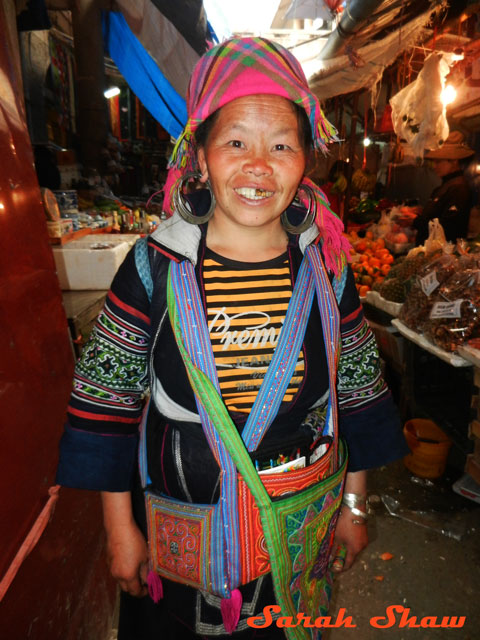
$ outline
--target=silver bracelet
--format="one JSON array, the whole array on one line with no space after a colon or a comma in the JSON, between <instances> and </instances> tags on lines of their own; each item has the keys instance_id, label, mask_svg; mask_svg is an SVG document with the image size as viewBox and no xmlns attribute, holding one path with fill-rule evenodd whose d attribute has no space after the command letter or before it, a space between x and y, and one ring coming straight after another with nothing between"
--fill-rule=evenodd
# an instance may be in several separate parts
<instances>
[{"instance_id":1,"label":"silver bracelet","mask_svg":"<svg viewBox=\"0 0 480 640\"><path fill-rule=\"evenodd\" d=\"M362 507L366 507L367 496L363 494L347 493L343 493L342 503L347 506L351 509Z\"/></svg>"},{"instance_id":2,"label":"silver bracelet","mask_svg":"<svg viewBox=\"0 0 480 640\"><path fill-rule=\"evenodd\" d=\"M351 512L356 518L352 521L354 524L365 525L368 518L368 514L366 501L367 499L365 495L363 495L352 493L344 493L343 495L342 504L349 508ZM358 506L366 508L365 510L359 509Z\"/></svg>"},{"instance_id":3,"label":"silver bracelet","mask_svg":"<svg viewBox=\"0 0 480 640\"><path fill-rule=\"evenodd\" d=\"M368 517L368 513L354 507L348 507L351 513L354 517L352 519L352 523L358 525L366 525L367 523Z\"/></svg>"},{"instance_id":4,"label":"silver bracelet","mask_svg":"<svg viewBox=\"0 0 480 640\"><path fill-rule=\"evenodd\" d=\"M368 513L357 508L353 507L348 507L354 516L360 517L362 520L366 521L368 518Z\"/></svg>"}]
</instances>

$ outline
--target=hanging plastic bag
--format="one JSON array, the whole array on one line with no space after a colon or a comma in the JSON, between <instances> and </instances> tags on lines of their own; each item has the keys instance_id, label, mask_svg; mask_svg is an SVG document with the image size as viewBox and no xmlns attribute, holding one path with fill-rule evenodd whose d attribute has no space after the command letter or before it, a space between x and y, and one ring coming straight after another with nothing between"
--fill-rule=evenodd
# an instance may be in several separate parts
<instances>
[{"instance_id":1,"label":"hanging plastic bag","mask_svg":"<svg viewBox=\"0 0 480 640\"><path fill-rule=\"evenodd\" d=\"M449 69L448 63L443 55L438 53L432 53L426 59L423 67L415 81L406 86L389 101L392 107L392 119L395 132L399 138L404 139L412 149L416 157L423 158L424 149L438 149L448 137L449 131L445 106L441 100L441 95Z\"/></svg>"},{"instance_id":2,"label":"hanging plastic bag","mask_svg":"<svg viewBox=\"0 0 480 640\"><path fill-rule=\"evenodd\" d=\"M390 230L391 224L390 218L390 214L385 210L383 210L379 221L376 225L374 231L374 235L378 238L384 238Z\"/></svg>"}]
</instances>

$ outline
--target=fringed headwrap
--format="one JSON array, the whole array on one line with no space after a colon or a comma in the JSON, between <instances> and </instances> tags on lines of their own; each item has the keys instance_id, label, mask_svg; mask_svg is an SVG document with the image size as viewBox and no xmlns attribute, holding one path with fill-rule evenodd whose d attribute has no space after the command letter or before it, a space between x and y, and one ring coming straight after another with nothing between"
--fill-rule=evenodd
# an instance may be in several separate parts
<instances>
[{"instance_id":1,"label":"fringed headwrap","mask_svg":"<svg viewBox=\"0 0 480 640\"><path fill-rule=\"evenodd\" d=\"M178 182L186 173L198 170L194 134L199 125L218 109L229 102L244 96L263 94L278 95L294 102L306 111L311 126L314 149L326 152L327 144L338 139L336 129L325 118L317 97L311 92L299 61L286 49L277 43L258 37L238 38L234 37L208 50L199 60L193 71L187 94L188 121L183 132L177 141L170 160L169 171L165 186L164 210L169 216L172 212L172 196ZM322 234L324 251L328 266L338 273L339 263L345 260L340 254L348 249L346 241L342 236L343 225L336 215L328 208L328 201L322 191L314 184L314 191L318 196L317 207L318 211L317 222Z\"/></svg>"},{"instance_id":2,"label":"fringed headwrap","mask_svg":"<svg viewBox=\"0 0 480 640\"><path fill-rule=\"evenodd\" d=\"M342 221L331 209L327 198L323 190L307 177L303 177L302 183L307 185L312 189L316 196L317 208L315 223L321 232L322 246L322 251L324 258L326 267L337 276L341 273L346 264L352 247L343 233L344 226ZM300 189L299 194L300 200L307 206L308 202L303 199L303 193Z\"/></svg>"}]
</instances>

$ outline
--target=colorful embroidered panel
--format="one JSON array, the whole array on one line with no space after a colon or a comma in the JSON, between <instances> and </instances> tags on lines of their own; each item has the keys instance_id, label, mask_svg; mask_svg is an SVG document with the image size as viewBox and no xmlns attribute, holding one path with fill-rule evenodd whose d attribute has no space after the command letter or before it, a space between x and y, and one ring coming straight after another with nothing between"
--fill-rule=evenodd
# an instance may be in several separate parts
<instances>
[{"instance_id":1,"label":"colorful embroidered panel","mask_svg":"<svg viewBox=\"0 0 480 640\"><path fill-rule=\"evenodd\" d=\"M110 294L92 332L91 336L84 348L80 360L77 362L70 411L83 404L83 412L87 406L91 412L90 419L95 420L103 412L109 414L109 420L115 420L113 413L117 410L124 412L132 411L132 419L136 419L141 406L140 399L144 392L147 374L146 363L149 335L139 327L134 325L113 295Z\"/></svg>"},{"instance_id":2,"label":"colorful embroidered panel","mask_svg":"<svg viewBox=\"0 0 480 640\"><path fill-rule=\"evenodd\" d=\"M210 565L208 561L210 557L211 534L214 505L195 505L167 499L145 492L146 500L149 542L153 569L162 576L201 589L211 589L210 570Z\"/></svg>"},{"instance_id":3,"label":"colorful embroidered panel","mask_svg":"<svg viewBox=\"0 0 480 640\"><path fill-rule=\"evenodd\" d=\"M270 563L262 527L259 511L254 499L241 476L239 476L238 487L240 518L240 542L243 552L241 560L241 566L242 583L248 583L256 577L270 571ZM332 473L332 447L320 459L308 467L284 473L264 475L259 476L270 497L277 498L283 495L300 491L322 480Z\"/></svg>"},{"instance_id":4,"label":"colorful embroidered panel","mask_svg":"<svg viewBox=\"0 0 480 640\"><path fill-rule=\"evenodd\" d=\"M351 410L374 401L388 392L386 384L381 373L378 349L373 335L363 315L361 308L357 312L351 315L346 321L342 321L342 331L341 335L342 347L338 370L338 392L339 406L343 409Z\"/></svg>"}]
</instances>

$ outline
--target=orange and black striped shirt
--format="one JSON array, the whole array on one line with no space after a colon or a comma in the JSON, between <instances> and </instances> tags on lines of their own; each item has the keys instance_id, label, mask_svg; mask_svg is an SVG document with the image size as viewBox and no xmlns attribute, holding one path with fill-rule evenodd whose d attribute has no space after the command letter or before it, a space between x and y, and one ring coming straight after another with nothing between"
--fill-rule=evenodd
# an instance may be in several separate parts
<instances>
[{"instance_id":1,"label":"orange and black striped shirt","mask_svg":"<svg viewBox=\"0 0 480 640\"><path fill-rule=\"evenodd\" d=\"M233 261L207 250L203 268L208 324L222 396L229 411L250 412L274 352L292 293L292 286L287 253L272 260L259 263L248 263ZM298 390L304 376L304 358L301 350L295 370L283 401L290 401Z\"/></svg>"}]
</instances>

